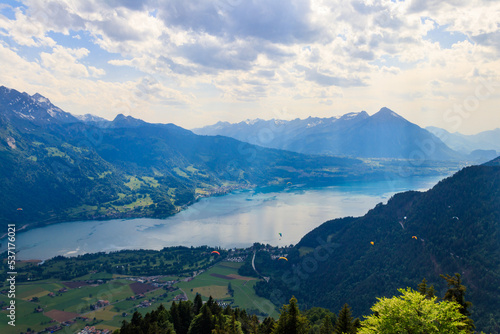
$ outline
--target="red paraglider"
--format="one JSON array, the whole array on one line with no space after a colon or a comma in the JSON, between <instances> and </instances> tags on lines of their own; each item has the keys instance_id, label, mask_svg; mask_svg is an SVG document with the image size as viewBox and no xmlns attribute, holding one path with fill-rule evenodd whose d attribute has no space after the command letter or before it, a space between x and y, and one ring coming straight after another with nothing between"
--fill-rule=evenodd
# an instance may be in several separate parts
<instances>
[{"instance_id":1,"label":"red paraglider","mask_svg":"<svg viewBox=\"0 0 500 334\"><path fill-rule=\"evenodd\" d=\"M213 251L210 253L214 254L214 253L219 255L221 254L217 251Z\"/></svg>"}]
</instances>

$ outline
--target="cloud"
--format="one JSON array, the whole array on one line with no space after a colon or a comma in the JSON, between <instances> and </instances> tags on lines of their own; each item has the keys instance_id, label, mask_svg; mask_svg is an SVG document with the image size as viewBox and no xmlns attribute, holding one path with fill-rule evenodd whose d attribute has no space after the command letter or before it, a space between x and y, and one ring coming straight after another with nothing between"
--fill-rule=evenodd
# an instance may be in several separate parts
<instances>
[{"instance_id":1,"label":"cloud","mask_svg":"<svg viewBox=\"0 0 500 334\"><path fill-rule=\"evenodd\" d=\"M52 49L52 53L41 52L40 57L43 67L49 70L56 75L67 76L78 78L85 78L91 76L87 67L79 62L80 59L85 57L89 54L89 50L84 48L74 49L65 48L61 46L57 46ZM103 70L92 67L92 74L95 75L103 74Z\"/></svg>"},{"instance_id":2,"label":"cloud","mask_svg":"<svg viewBox=\"0 0 500 334\"><path fill-rule=\"evenodd\" d=\"M7 72L12 76L5 83L23 83L31 89L54 93L58 88L66 93L55 97L73 108L79 100L101 111L104 103L117 104L110 96L124 96L125 103L111 110L124 109L132 113L140 109L160 115L165 104L178 111L187 106L201 113L205 110L229 110L244 113L255 112L252 108L267 110L289 108L297 115L314 107L319 111L368 109L372 102L375 109L393 99L406 106L408 95L415 104L417 95L435 103L439 97L426 91L437 87L428 84L429 80L420 80L418 76L438 76L441 84L439 95L453 98L465 92L472 79L470 73L486 73L490 77L500 76L499 55L500 2L483 0L468 1L454 0L445 2L436 0L393 1L385 0L199 0L195 1L119 0L100 1L96 0L24 0L22 6L14 8L4 6L0 8L0 41L5 58L8 52L17 56L15 66L28 66L34 75L23 70Z\"/></svg>"},{"instance_id":3,"label":"cloud","mask_svg":"<svg viewBox=\"0 0 500 334\"><path fill-rule=\"evenodd\" d=\"M0 34L8 36L12 38L17 43L24 46L52 46L56 44L55 41L45 35L46 30L44 25L36 19L30 16L25 15L19 8L15 8L15 19L10 20L6 16L0 15Z\"/></svg>"},{"instance_id":4,"label":"cloud","mask_svg":"<svg viewBox=\"0 0 500 334\"><path fill-rule=\"evenodd\" d=\"M240 0L203 0L194 2L179 0L174 0L165 3L159 10L158 15L167 26L174 25L185 30L202 31L214 36L224 36L236 38L256 38L278 43L309 42L316 40L321 32L311 19L312 12L310 1L304 0L289 1L283 0L275 0L271 1L263 0L246 1Z\"/></svg>"},{"instance_id":5,"label":"cloud","mask_svg":"<svg viewBox=\"0 0 500 334\"><path fill-rule=\"evenodd\" d=\"M500 31L494 31L496 32L485 33L473 36L471 38L474 42L482 45L495 47L494 48L498 51L500 51Z\"/></svg>"},{"instance_id":6,"label":"cloud","mask_svg":"<svg viewBox=\"0 0 500 334\"><path fill-rule=\"evenodd\" d=\"M353 78L334 76L320 73L314 69L305 69L305 79L316 83L322 86L339 86L344 87L361 86L365 85L360 78L353 77Z\"/></svg>"},{"instance_id":7,"label":"cloud","mask_svg":"<svg viewBox=\"0 0 500 334\"><path fill-rule=\"evenodd\" d=\"M125 113L139 117L144 117L159 104L162 108L166 105L184 106L191 104L195 97L189 94L185 94L178 90L168 87L149 76L144 77L134 81L114 82L108 82L100 80L93 80L92 76L100 76L104 74L103 70L92 66L86 67L72 61L85 58L89 51L83 48L73 49L63 48L59 46L53 49L51 53L43 54L41 63L29 61L21 57L4 44L0 42L0 62L3 66L0 72L0 81L4 85L33 94L37 92L51 99L51 101L66 111L76 114L92 113L110 119L119 113Z\"/></svg>"}]
</instances>

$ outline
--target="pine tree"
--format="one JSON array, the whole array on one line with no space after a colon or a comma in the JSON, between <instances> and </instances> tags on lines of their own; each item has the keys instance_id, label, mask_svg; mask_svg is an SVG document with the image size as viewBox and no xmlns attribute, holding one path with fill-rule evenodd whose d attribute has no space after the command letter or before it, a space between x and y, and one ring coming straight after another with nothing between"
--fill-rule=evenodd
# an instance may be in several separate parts
<instances>
[{"instance_id":1,"label":"pine tree","mask_svg":"<svg viewBox=\"0 0 500 334\"><path fill-rule=\"evenodd\" d=\"M202 306L199 315L195 316L191 323L189 327L188 334L211 334L213 329L215 328L213 321L212 313L210 309L207 304Z\"/></svg>"},{"instance_id":2,"label":"pine tree","mask_svg":"<svg viewBox=\"0 0 500 334\"><path fill-rule=\"evenodd\" d=\"M198 315L203 304L202 300L201 295L197 293L194 300L193 305L193 311L194 315Z\"/></svg>"},{"instance_id":3,"label":"pine tree","mask_svg":"<svg viewBox=\"0 0 500 334\"><path fill-rule=\"evenodd\" d=\"M461 284L461 276L459 273L455 273L455 276L453 277L449 275L439 275L447 281L448 289L445 294L442 300L450 301L454 301L460 305L460 313L467 317L467 329L471 330L475 328L475 326L472 319L469 318L470 314L469 308L473 305L471 302L465 300L466 287Z\"/></svg>"},{"instance_id":4,"label":"pine tree","mask_svg":"<svg viewBox=\"0 0 500 334\"><path fill-rule=\"evenodd\" d=\"M191 321L193 318L192 302L188 301L184 302L180 300L179 305L173 302L170 309L170 313L173 325L177 334L186 334L190 325Z\"/></svg>"},{"instance_id":5,"label":"pine tree","mask_svg":"<svg viewBox=\"0 0 500 334\"><path fill-rule=\"evenodd\" d=\"M276 325L276 324L275 320L271 317L266 317L259 326L259 334L272 334L273 331Z\"/></svg>"},{"instance_id":6,"label":"pine tree","mask_svg":"<svg viewBox=\"0 0 500 334\"><path fill-rule=\"evenodd\" d=\"M319 331L320 334L332 334L334 329L332 323L331 319L329 315L326 315L323 321Z\"/></svg>"},{"instance_id":7,"label":"pine tree","mask_svg":"<svg viewBox=\"0 0 500 334\"><path fill-rule=\"evenodd\" d=\"M272 333L275 334L304 334L308 333L309 329L309 322L305 316L301 315L297 304L297 300L295 297L291 297L289 305L284 305L277 324Z\"/></svg>"},{"instance_id":8,"label":"pine tree","mask_svg":"<svg viewBox=\"0 0 500 334\"><path fill-rule=\"evenodd\" d=\"M340 309L339 315L335 324L334 333L337 334L348 334L355 333L355 329L353 325L353 318L351 314L351 310L346 302L341 310Z\"/></svg>"},{"instance_id":9,"label":"pine tree","mask_svg":"<svg viewBox=\"0 0 500 334\"><path fill-rule=\"evenodd\" d=\"M427 299L430 299L435 296L435 291L433 286L428 287L426 279L424 278L420 284L418 284L419 291L422 295L426 296Z\"/></svg>"},{"instance_id":10,"label":"pine tree","mask_svg":"<svg viewBox=\"0 0 500 334\"><path fill-rule=\"evenodd\" d=\"M222 309L214 299L213 299L211 295L206 303L206 304L210 309L212 314L217 314L221 312L222 310Z\"/></svg>"}]
</instances>

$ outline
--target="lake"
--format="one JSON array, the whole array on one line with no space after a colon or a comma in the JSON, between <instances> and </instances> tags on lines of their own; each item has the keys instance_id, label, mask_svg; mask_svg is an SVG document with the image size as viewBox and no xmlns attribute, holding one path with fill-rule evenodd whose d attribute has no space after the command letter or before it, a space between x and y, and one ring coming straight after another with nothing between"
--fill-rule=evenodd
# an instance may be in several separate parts
<instances>
[{"instance_id":1,"label":"lake","mask_svg":"<svg viewBox=\"0 0 500 334\"><path fill-rule=\"evenodd\" d=\"M285 189L258 189L238 191L224 196L204 198L174 216L164 219L141 218L124 220L88 221L61 223L18 233L16 243L18 259L46 259L59 255L69 256L102 251L106 252L127 249L161 249L168 246L195 246L206 245L227 248L251 246L254 242L282 246L296 243L307 233L327 220L348 216L361 216L378 203L387 201L394 193L409 190L427 190L446 176L434 176L372 182L353 182L337 186L318 188L308 188L292 187ZM6 245L3 241L2 252Z\"/></svg>"}]
</instances>

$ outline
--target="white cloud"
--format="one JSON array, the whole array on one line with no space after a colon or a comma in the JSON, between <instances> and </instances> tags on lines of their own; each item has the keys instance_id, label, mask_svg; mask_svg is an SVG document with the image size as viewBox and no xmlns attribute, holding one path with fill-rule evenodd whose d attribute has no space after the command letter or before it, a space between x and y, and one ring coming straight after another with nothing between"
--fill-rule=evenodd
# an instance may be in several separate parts
<instances>
[{"instance_id":1,"label":"white cloud","mask_svg":"<svg viewBox=\"0 0 500 334\"><path fill-rule=\"evenodd\" d=\"M26 15L19 9L15 9L15 19L11 20L4 16L0 15L0 34L6 35L12 38L17 43L24 46L52 46L56 44L54 40L44 35L46 31L44 25L34 18ZM6 31L6 33L2 32L1 31L2 30Z\"/></svg>"},{"instance_id":2,"label":"white cloud","mask_svg":"<svg viewBox=\"0 0 500 334\"><path fill-rule=\"evenodd\" d=\"M89 50L84 48L74 49L65 48L61 46L57 46L52 49L52 53L41 52L40 54L41 64L55 75L60 76L66 76L78 78L85 78L90 76L88 68L77 61L89 54ZM93 73L98 73L103 70L98 70L94 67Z\"/></svg>"},{"instance_id":3,"label":"white cloud","mask_svg":"<svg viewBox=\"0 0 500 334\"><path fill-rule=\"evenodd\" d=\"M96 103L115 103L103 94L122 93L131 112L139 109L150 110L151 117L160 117L163 106L167 105L177 111L189 106L199 113L230 109L233 117L239 111L244 119L252 116L247 113L262 115L262 111L251 109L280 110L285 107L297 114L344 112L371 108L378 109L393 99L395 105L410 110L410 103L421 104L423 109L442 108L445 97L451 101L461 99L474 80L473 72L495 77L500 75L498 64L500 48L500 2L487 0L461 1L416 0L410 1L373 0L304 0L284 1L202 0L194 2L175 0L160 4L156 1L40 0L24 0L25 9L15 9L15 19L0 15L0 38L10 39L11 48L3 47L3 51L21 55L15 44L37 50L39 63L28 62L30 67L46 74L54 90L58 88L68 91L73 84L79 93L69 92L78 101L92 102L81 98L87 93ZM440 45L440 29L467 37L445 48ZM16 72L19 83L24 74L28 87L39 86L32 77L23 70ZM68 45L52 33L72 35L73 45ZM106 54L110 57L96 65L94 54ZM437 78L441 84L438 89L427 76ZM427 35L431 30L434 34L432 41ZM74 47L81 42L86 47ZM205 115L197 119L210 119Z\"/></svg>"}]
</instances>

